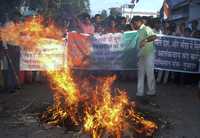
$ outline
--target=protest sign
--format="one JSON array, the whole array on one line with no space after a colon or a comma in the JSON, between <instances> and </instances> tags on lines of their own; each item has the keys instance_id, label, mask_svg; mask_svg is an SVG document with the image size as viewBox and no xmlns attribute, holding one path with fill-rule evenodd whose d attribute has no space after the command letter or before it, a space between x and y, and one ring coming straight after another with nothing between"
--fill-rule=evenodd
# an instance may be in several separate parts
<instances>
[{"instance_id":1,"label":"protest sign","mask_svg":"<svg viewBox=\"0 0 200 138\"><path fill-rule=\"evenodd\" d=\"M63 45L55 40L49 39L44 39L42 40L41 40L38 46L33 49L34 48L21 48L20 55L20 70L23 71L36 71L51 70L55 70L63 67L64 65L64 57L65 49Z\"/></svg>"},{"instance_id":2,"label":"protest sign","mask_svg":"<svg viewBox=\"0 0 200 138\"><path fill-rule=\"evenodd\" d=\"M189 38L172 36L160 35L159 35L157 40L155 41L156 47L156 52L155 67L156 69L172 71L190 73L200 73L199 67L200 51L200 39Z\"/></svg>"},{"instance_id":3,"label":"protest sign","mask_svg":"<svg viewBox=\"0 0 200 138\"><path fill-rule=\"evenodd\" d=\"M69 59L72 59L67 63L72 63L74 64L69 64L71 68L77 68L97 70L121 70L136 69L137 57L136 43L137 41L137 32L133 31L129 32L123 33L120 33L96 34L92 36L86 36L76 33L69 33L68 53Z\"/></svg>"}]
</instances>

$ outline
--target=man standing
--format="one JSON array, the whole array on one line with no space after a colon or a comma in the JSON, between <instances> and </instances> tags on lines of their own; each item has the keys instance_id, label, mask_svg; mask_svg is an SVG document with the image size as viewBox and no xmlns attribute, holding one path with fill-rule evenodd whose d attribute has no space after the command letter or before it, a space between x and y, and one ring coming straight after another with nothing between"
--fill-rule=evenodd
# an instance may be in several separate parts
<instances>
[{"instance_id":1,"label":"man standing","mask_svg":"<svg viewBox=\"0 0 200 138\"><path fill-rule=\"evenodd\" d=\"M155 86L154 69L154 54L155 50L154 46L154 42L153 42L156 38L156 36L151 28L145 25L142 18L140 17L134 17L131 22L132 27L137 30L138 30L138 39L137 46L139 51L138 54L138 78L137 91L136 96L144 96L144 86L145 74L147 77L148 90L146 94L150 96L152 96L156 94Z\"/></svg>"}]
</instances>

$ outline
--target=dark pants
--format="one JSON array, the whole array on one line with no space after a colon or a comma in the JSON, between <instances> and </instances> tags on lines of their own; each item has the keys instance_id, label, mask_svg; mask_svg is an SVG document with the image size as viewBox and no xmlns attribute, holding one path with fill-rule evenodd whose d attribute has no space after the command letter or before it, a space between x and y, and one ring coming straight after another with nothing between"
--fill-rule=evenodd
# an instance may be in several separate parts
<instances>
[{"instance_id":1,"label":"dark pants","mask_svg":"<svg viewBox=\"0 0 200 138\"><path fill-rule=\"evenodd\" d=\"M8 63L8 69L4 71L5 85L8 91L14 91L17 86L18 88L18 82L17 78L19 78L19 62L20 52L20 48L16 46L10 46L9 44L8 49L8 54L6 55Z\"/></svg>"}]
</instances>

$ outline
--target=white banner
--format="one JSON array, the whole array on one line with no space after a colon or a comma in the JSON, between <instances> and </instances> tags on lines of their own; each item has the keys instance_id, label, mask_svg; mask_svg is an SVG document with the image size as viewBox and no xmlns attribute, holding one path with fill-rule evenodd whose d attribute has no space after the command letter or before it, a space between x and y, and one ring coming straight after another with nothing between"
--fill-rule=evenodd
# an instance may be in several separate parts
<instances>
[{"instance_id":1,"label":"white banner","mask_svg":"<svg viewBox=\"0 0 200 138\"><path fill-rule=\"evenodd\" d=\"M65 48L63 44L55 40L49 39L43 39L38 43L38 47L33 49L34 48L21 48L20 55L20 70L23 71L37 71L52 70L56 70L62 68L64 65L65 59L64 61L65 53Z\"/></svg>"}]
</instances>

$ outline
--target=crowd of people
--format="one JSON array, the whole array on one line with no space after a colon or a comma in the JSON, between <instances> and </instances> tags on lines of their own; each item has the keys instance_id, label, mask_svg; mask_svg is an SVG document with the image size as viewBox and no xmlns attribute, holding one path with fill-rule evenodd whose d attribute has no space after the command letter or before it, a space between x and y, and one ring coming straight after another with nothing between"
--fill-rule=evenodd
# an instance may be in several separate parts
<instances>
[{"instance_id":1,"label":"crowd of people","mask_svg":"<svg viewBox=\"0 0 200 138\"><path fill-rule=\"evenodd\" d=\"M91 34L100 33L104 34L105 33L115 33L138 29L134 27L133 23L135 18L134 16L132 20L119 16L115 17L113 16L103 17L99 14L97 14L93 17L86 13L85 13L77 17L71 18L70 20L64 21L64 28L68 31L75 31L83 33ZM0 64L1 68L0 77L0 89L4 90L15 91L18 87L19 82L16 80L20 80L20 84L23 84L25 82L32 82L33 80L40 81L40 74L37 72L23 72L19 70L19 59L20 55L19 48L15 47L16 46L9 46L8 50L3 47L3 43L1 41L0 52ZM184 22L176 23L169 21L162 21L158 18L148 17L140 17L140 21L145 25L151 27L155 34L162 34L178 36L189 37L200 38L200 31L198 28L199 24L197 20L195 20L190 23ZM156 81L166 83L170 80L175 80L177 83L177 79L181 81L183 77L190 78L187 80L192 80L193 84L195 76L182 73L178 73L166 71L156 71Z\"/></svg>"},{"instance_id":2,"label":"crowd of people","mask_svg":"<svg viewBox=\"0 0 200 138\"><path fill-rule=\"evenodd\" d=\"M131 20L124 17L117 17L109 16L106 18L102 19L102 17L100 14L96 14L95 16L91 18L89 14L83 14L83 15L79 17L80 21L81 22L77 23L82 25L78 25L74 24L79 27L75 29L69 25L69 29L71 29L71 31L75 30L83 33L87 33L91 34L98 33L114 33L127 31L132 30L136 29L135 28L131 26ZM176 23L173 21L163 21L162 22L160 18L146 17L142 17L144 24L152 28L156 34L161 34L177 36L186 37L200 38L200 31L198 28L199 24L198 20L194 20L190 22L183 21ZM190 75L183 73L177 73L166 71L159 71L156 73L157 78L156 81L159 82L167 83L170 80L174 80L175 82L184 83L183 80L186 80L186 84L189 80L189 83L197 82L197 78L193 77L191 77L195 75ZM136 16L132 19L137 18Z\"/></svg>"},{"instance_id":3,"label":"crowd of people","mask_svg":"<svg viewBox=\"0 0 200 138\"><path fill-rule=\"evenodd\" d=\"M70 31L74 31L91 34L98 33L112 33L123 32L129 30L131 30L131 26L128 23L128 22L127 18L119 16L115 17L113 16L109 16L105 18L104 18L99 14L97 14L93 17L86 13L84 13L79 16L67 21L68 22L66 28L70 29L68 30Z\"/></svg>"},{"instance_id":4,"label":"crowd of people","mask_svg":"<svg viewBox=\"0 0 200 138\"><path fill-rule=\"evenodd\" d=\"M77 31L79 32L92 34L97 33L114 33L127 31L135 29L131 27L131 19L125 17L119 16L115 17L113 16L103 17L99 14L97 14L93 17L86 13L85 13L81 15L74 21L75 20L69 20L66 26L71 31ZM174 21L163 21L162 22L160 18L146 17L142 17L144 22L146 25L151 27L155 32L156 33L162 34L179 36L190 37L200 38L200 31L198 28L199 24L198 20L192 20L194 21L188 23L184 22L174 23Z\"/></svg>"}]
</instances>

